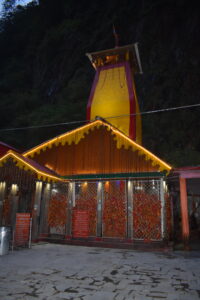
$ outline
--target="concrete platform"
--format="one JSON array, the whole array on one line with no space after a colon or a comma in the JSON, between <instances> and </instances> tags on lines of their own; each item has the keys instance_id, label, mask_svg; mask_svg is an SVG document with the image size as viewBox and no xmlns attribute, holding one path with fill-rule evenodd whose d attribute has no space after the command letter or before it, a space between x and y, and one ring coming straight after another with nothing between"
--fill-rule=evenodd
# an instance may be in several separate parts
<instances>
[{"instance_id":1,"label":"concrete platform","mask_svg":"<svg viewBox=\"0 0 200 300\"><path fill-rule=\"evenodd\" d=\"M0 257L0 299L5 300L20 300L24 299L57 300L63 299L80 300L121 300L125 299L148 300L166 299L173 300L195 300L200 299L200 252L196 251L184 252L146 252L124 249L101 248L52 244L46 243L33 245L31 249L24 249L12 252L7 255Z\"/></svg>"}]
</instances>

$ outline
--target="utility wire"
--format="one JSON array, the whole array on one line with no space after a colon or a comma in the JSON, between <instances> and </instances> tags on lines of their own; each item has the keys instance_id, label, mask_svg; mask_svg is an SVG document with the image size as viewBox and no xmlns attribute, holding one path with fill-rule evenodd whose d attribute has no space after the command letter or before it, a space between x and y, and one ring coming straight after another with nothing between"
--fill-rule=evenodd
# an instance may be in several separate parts
<instances>
[{"instance_id":1,"label":"utility wire","mask_svg":"<svg viewBox=\"0 0 200 300\"><path fill-rule=\"evenodd\" d=\"M71 124L84 123L89 121L87 120L83 120L81 121L77 121L65 122L61 123L49 124L39 125L24 127L9 128L5 129L0 129L0 132L5 131L23 130L30 129L45 128L49 127L53 127Z\"/></svg>"},{"instance_id":2,"label":"utility wire","mask_svg":"<svg viewBox=\"0 0 200 300\"><path fill-rule=\"evenodd\" d=\"M105 119L118 118L128 116L143 115L147 114L151 114L155 113L171 111L184 109L196 107L200 107L200 104L196 104L192 105L183 106L168 108L164 109L154 110L143 112L136 113L132 114L127 114L116 116L112 116L104 118Z\"/></svg>"},{"instance_id":3,"label":"utility wire","mask_svg":"<svg viewBox=\"0 0 200 300\"><path fill-rule=\"evenodd\" d=\"M137 113L120 115L116 116L111 116L103 118L105 119L105 120L117 118L129 117L130 116L143 115L156 113L165 112L178 110L192 108L196 107L200 107L200 103L198 104L189 105L176 107L162 109L147 111ZM95 120L89 120L91 121L85 120L80 120L78 121L65 122L61 123L49 124L30 126L24 127L18 127L12 128L0 129L0 132L13 131L22 130L33 129L44 128L61 126L66 125L80 124L81 123L92 122Z\"/></svg>"}]
</instances>

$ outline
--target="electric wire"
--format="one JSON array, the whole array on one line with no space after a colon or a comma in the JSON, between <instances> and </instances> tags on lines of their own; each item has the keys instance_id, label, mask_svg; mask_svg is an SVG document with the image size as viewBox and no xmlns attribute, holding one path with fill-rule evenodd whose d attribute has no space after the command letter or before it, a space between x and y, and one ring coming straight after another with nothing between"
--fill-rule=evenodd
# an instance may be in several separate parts
<instances>
[{"instance_id":1,"label":"electric wire","mask_svg":"<svg viewBox=\"0 0 200 300\"><path fill-rule=\"evenodd\" d=\"M143 112L136 113L130 114L126 114L117 116L113 116L105 117L104 119L118 118L128 116L143 115L147 114L151 114L155 113L171 111L184 109L196 107L200 107L200 104L192 104L194 105L190 105L175 107L162 109L154 110Z\"/></svg>"},{"instance_id":2,"label":"electric wire","mask_svg":"<svg viewBox=\"0 0 200 300\"><path fill-rule=\"evenodd\" d=\"M197 104L174 107L168 108L153 110L136 113L119 115L117 116L111 116L105 117L102 119L107 120L117 118L121 118L133 116L142 115L152 114L157 113L173 111L178 110L191 108L200 107L200 103ZM71 125L84 123L91 122L95 121L95 119L93 120L82 120L66 122L49 124L37 125L29 126L25 127L21 127L7 128L0 129L0 132L16 131L21 130L35 129L44 128L61 126L66 125Z\"/></svg>"}]
</instances>

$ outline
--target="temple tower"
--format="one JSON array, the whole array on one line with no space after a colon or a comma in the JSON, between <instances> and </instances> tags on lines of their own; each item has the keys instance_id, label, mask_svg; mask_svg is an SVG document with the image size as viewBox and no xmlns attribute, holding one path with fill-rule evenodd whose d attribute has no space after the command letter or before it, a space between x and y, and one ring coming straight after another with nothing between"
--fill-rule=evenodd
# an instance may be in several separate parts
<instances>
[{"instance_id":1,"label":"temple tower","mask_svg":"<svg viewBox=\"0 0 200 300\"><path fill-rule=\"evenodd\" d=\"M141 119L137 97L135 89L134 76L135 73L142 73L142 71L139 54L137 43L98 52L86 53L96 71L96 72L87 107L87 120L93 120L98 116L103 118L139 144L142 143Z\"/></svg>"}]
</instances>

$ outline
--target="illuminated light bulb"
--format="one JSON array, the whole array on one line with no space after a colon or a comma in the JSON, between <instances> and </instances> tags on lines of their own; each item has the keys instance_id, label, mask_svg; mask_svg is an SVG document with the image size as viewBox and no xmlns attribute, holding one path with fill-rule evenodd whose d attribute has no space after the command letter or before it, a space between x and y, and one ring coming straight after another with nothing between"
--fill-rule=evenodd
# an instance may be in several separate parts
<instances>
[{"instance_id":1,"label":"illuminated light bulb","mask_svg":"<svg viewBox=\"0 0 200 300\"><path fill-rule=\"evenodd\" d=\"M50 189L50 185L51 187L50 183L47 183L46 186L47 189Z\"/></svg>"}]
</instances>

